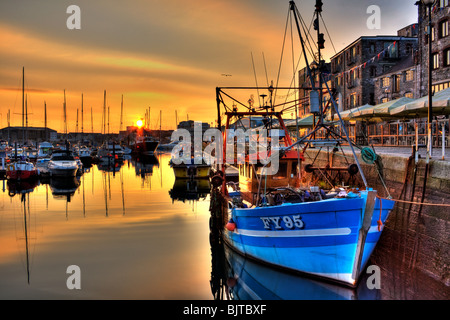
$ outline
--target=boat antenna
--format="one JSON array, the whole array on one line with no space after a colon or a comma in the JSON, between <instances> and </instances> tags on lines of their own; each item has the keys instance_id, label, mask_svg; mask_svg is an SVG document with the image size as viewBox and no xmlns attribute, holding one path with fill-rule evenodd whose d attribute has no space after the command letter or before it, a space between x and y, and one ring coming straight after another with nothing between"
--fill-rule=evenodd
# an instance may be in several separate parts
<instances>
[{"instance_id":1,"label":"boat antenna","mask_svg":"<svg viewBox=\"0 0 450 320\"><path fill-rule=\"evenodd\" d=\"M255 80L257 91L258 96L259 97L260 96L259 91L257 77L255 67L253 55L252 51L251 54L251 56L253 69ZM259 100L259 104L261 108L261 102L259 98L257 99Z\"/></svg>"}]
</instances>

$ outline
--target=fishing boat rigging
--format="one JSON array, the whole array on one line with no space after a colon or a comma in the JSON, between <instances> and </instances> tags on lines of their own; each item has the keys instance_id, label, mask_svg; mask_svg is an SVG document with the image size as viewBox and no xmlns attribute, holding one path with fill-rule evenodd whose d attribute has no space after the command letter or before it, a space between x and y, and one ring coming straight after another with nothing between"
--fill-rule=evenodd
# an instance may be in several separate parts
<instances>
[{"instance_id":1,"label":"fishing boat rigging","mask_svg":"<svg viewBox=\"0 0 450 320\"><path fill-rule=\"evenodd\" d=\"M212 224L221 232L224 242L234 250L248 257L276 267L307 274L355 287L380 236L385 222L394 205L393 201L378 197L377 191L370 187L355 151L356 145L350 138L337 106L335 93L325 79L321 50L324 46L324 36L320 31L319 19L322 11L322 1L316 0L314 28L317 32L317 52L312 54L317 58L312 67L308 61L306 43L310 41L304 27L305 39L302 33L301 16L293 0L289 4L289 12L293 17L300 40L310 86L309 100L310 112L313 116L312 130L303 136L293 140L285 124L284 113L293 108L297 109L300 99L295 97L289 101L291 87L280 87L271 85L267 87L236 87L216 88L218 123L221 129L222 107L226 118L223 139L223 161L220 169L211 180L213 185L211 210L215 219ZM239 185L228 183L225 171L227 165L229 148L236 144L236 137L230 134L231 122L235 119L235 126L242 126L242 118L262 117L263 126L258 128L259 134L247 133L245 155L236 157L239 173ZM315 148L320 153L323 148L336 150L344 144L350 146L353 162L347 166L316 165L317 154L308 164L305 156L308 149ZM247 105L230 94L229 91L256 90L263 100L257 109L250 98ZM341 185L326 172L336 172L354 177L359 174L352 187ZM334 124L325 120L325 113L330 109L337 114L341 133ZM305 173L313 173L319 171L324 181L306 180ZM277 104L275 97L280 90L286 91L286 101ZM260 132L266 132L264 138ZM243 107L247 110L239 111Z\"/></svg>"}]
</instances>

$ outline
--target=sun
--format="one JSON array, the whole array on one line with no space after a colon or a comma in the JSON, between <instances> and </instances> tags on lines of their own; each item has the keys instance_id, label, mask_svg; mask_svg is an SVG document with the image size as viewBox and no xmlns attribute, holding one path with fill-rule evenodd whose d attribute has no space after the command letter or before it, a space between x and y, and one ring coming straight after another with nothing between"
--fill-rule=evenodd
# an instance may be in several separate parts
<instances>
[{"instance_id":1,"label":"sun","mask_svg":"<svg viewBox=\"0 0 450 320\"><path fill-rule=\"evenodd\" d=\"M142 120L138 120L136 123L136 125L139 127L137 128L141 128L143 125L143 121Z\"/></svg>"}]
</instances>

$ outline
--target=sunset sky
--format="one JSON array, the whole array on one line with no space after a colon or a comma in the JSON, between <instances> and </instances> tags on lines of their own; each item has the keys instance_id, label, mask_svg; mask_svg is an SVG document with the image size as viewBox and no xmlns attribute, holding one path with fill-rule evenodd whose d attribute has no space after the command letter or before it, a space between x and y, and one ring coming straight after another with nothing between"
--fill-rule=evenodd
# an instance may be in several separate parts
<instances>
[{"instance_id":1,"label":"sunset sky","mask_svg":"<svg viewBox=\"0 0 450 320\"><path fill-rule=\"evenodd\" d=\"M262 54L264 53L269 81L276 79L288 11L289 0L132 0L128 1L108 0L0 0L0 127L7 126L7 113L10 108L12 126L21 126L22 97L21 93L22 67L25 67L25 87L28 98L29 126L44 126L44 100L47 106L49 128L63 132L63 91L66 90L69 131L74 132L76 128L77 108L79 109L79 131L81 131L81 95L84 94L84 132L91 132L90 109L94 109L94 132L101 132L104 89L107 93L107 104L110 108L110 132L119 131L121 95L124 97L124 127L135 124L136 120L144 117L146 109L151 107L151 128L158 126L159 114L162 109L162 129L175 129L175 110L179 120L191 119L210 123L216 120L215 87L220 86L255 86L251 54L253 54L259 85L265 84L266 80ZM395 35L398 29L418 21L415 0L324 0L323 16L337 52L363 35ZM81 30L70 30L65 26L70 14L66 13L67 7L74 4L81 8ZM366 23L369 16L366 12L369 5L378 5L381 10L381 30L369 30ZM315 0L297 0L296 4L308 25L312 18ZM279 85L288 86L292 75L292 58L286 56L283 65L283 76ZM327 35L326 36L326 61L336 53ZM286 51L291 52L290 44ZM294 49L299 54L300 48Z\"/></svg>"}]
</instances>

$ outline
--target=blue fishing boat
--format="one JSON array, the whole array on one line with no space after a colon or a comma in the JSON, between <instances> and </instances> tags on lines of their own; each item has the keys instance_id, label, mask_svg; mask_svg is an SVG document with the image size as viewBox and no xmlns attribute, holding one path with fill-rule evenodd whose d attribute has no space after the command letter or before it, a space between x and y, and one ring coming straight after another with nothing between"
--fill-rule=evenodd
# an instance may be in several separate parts
<instances>
[{"instance_id":1,"label":"blue fishing boat","mask_svg":"<svg viewBox=\"0 0 450 320\"><path fill-rule=\"evenodd\" d=\"M278 163L278 171L267 174L269 165L257 162L259 154L250 151L239 165L239 184L228 183L225 171L226 163L222 165L221 173L211 178L212 185L221 193L223 200L219 228L225 243L240 254L268 265L344 284L352 287L356 286L382 233L384 225L395 203L387 197L380 197L377 191L369 186L360 165L355 149L370 153L368 149L359 147L350 139L345 124L340 116L335 97L322 73L320 45L315 69L311 70L305 51L306 69L311 84L309 108L315 119L311 131L294 142L284 123L282 111L292 109L288 104L298 108L298 99L276 105L274 101L275 93L287 88L274 87L216 88L219 120L220 125L221 106L225 107L226 122L222 154L227 154L230 125L235 118L237 124L246 117L264 117L264 129L269 132L267 136L279 138L279 145L270 146L272 139L268 139L268 156L272 163L276 159ZM346 166L334 167L332 161L324 166L317 165L311 156L311 163L307 163L305 154L313 145L315 151L343 148L343 144L349 144L354 162ZM257 112L251 102L246 112L238 111L237 107L229 108L225 100L230 97L234 104L239 100L224 90L268 90L268 95L262 94L262 98L269 97ZM332 106L338 118L341 131L325 120L325 111ZM298 8L290 1L290 11L294 16L302 45L306 44L300 32ZM314 178L305 184L305 175L317 171L323 181ZM316 0L317 29L323 2ZM341 182L345 174L353 183L351 187ZM338 172L338 178L332 179L329 172ZM275 111L280 105L284 110ZM244 107L246 103L237 102ZM323 99L326 93L329 99Z\"/></svg>"}]
</instances>

